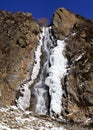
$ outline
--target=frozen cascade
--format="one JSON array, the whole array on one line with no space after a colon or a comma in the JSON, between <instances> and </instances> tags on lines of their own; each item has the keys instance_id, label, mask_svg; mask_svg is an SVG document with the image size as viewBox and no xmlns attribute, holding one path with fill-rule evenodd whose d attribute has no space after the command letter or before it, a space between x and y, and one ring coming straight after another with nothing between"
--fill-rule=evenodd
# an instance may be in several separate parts
<instances>
[{"instance_id":1,"label":"frozen cascade","mask_svg":"<svg viewBox=\"0 0 93 130\"><path fill-rule=\"evenodd\" d=\"M39 113L40 114L44 114L48 113L49 103L49 95L48 88L45 84L45 80L47 76L48 62L50 57L50 53L52 42L51 38L52 40L53 38L51 34L51 27L49 28L43 28L43 31L44 35L42 39L43 46L42 49L42 54L44 58L43 59L43 67L42 65L39 81L35 84L34 89L34 93L37 100L36 106L35 108L35 112Z\"/></svg>"},{"instance_id":2,"label":"frozen cascade","mask_svg":"<svg viewBox=\"0 0 93 130\"><path fill-rule=\"evenodd\" d=\"M65 44L64 39L63 41L59 40L57 40L57 46L52 49L52 52L50 56L50 67L48 68L48 72L47 72L49 76L46 78L45 83L49 88L49 93L51 97L50 108L50 114L51 116L55 115L56 116L60 116L62 111L62 94L63 94L61 82L62 77L66 74L66 63L67 61L63 54L63 52Z\"/></svg>"},{"instance_id":3,"label":"frozen cascade","mask_svg":"<svg viewBox=\"0 0 93 130\"><path fill-rule=\"evenodd\" d=\"M29 81L28 81L21 86L20 86L19 90L21 94L16 100L17 104L18 107L23 110L27 109L30 105L31 93L34 93L35 99L36 102L34 102L35 108L34 107L36 113L43 114L49 114L52 116L60 116L62 111L62 96L63 92L61 82L62 77L66 74L66 59L63 54L64 47L65 45L65 41L63 40L58 40L53 36L51 27L43 27L42 32L40 35L40 37L38 45L35 52L35 62L33 67L32 74ZM35 83L32 92L31 91L29 88L34 82L35 80Z\"/></svg>"},{"instance_id":4,"label":"frozen cascade","mask_svg":"<svg viewBox=\"0 0 93 130\"><path fill-rule=\"evenodd\" d=\"M44 35L42 39L43 39L43 48L42 52L44 56L44 62L40 76L40 77L39 81L35 84L34 88L34 92L37 100L35 111L40 114L46 114L49 110L50 115L53 116L54 114L57 115L61 115L62 107L62 93L63 95L62 89L61 80L64 75L65 75L66 71L66 59L62 53L64 49L65 43L63 39L63 41L55 39L52 34L51 27L47 28L44 28L43 31L44 31L43 33ZM49 96L50 94L50 98Z\"/></svg>"}]
</instances>

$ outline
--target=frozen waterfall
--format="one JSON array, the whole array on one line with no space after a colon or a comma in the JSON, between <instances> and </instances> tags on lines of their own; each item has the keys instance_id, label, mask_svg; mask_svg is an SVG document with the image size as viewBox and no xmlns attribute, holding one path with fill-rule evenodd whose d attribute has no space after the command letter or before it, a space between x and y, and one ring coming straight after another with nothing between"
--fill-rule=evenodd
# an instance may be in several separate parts
<instances>
[{"instance_id":1,"label":"frozen waterfall","mask_svg":"<svg viewBox=\"0 0 93 130\"><path fill-rule=\"evenodd\" d=\"M33 67L32 74L30 79L24 86L25 91L22 92L24 96L22 97L20 96L17 100L17 104L22 110L22 108L25 109L29 107L30 106L31 90L29 89L30 85L36 81L33 87L33 91L35 99L35 112L41 114L49 114L52 116L60 116L62 111L62 96L63 92L62 87L62 79L66 73L66 63L67 61L63 53L64 52L65 42L64 40L58 40L53 36L52 29L51 27L43 27L42 32L41 31L39 42L37 48L35 52L35 63ZM21 87L20 91L22 89ZM27 101L28 103L25 102ZM24 97L25 96L27 97Z\"/></svg>"},{"instance_id":2,"label":"frozen waterfall","mask_svg":"<svg viewBox=\"0 0 93 130\"><path fill-rule=\"evenodd\" d=\"M55 115L60 116L62 109L62 96L63 92L61 82L62 77L65 75L66 71L66 60L63 54L62 53L64 49L65 42L63 41L57 40L57 46L52 49L52 52L50 56L50 66L47 71L47 72L49 76L46 78L45 83L49 88L49 93L51 97L50 108L50 114L51 116L55 114Z\"/></svg>"},{"instance_id":3,"label":"frozen waterfall","mask_svg":"<svg viewBox=\"0 0 93 130\"><path fill-rule=\"evenodd\" d=\"M53 39L51 33L51 27L49 28L43 28L43 32L41 32L45 35L42 37L43 48L42 46L42 53L43 59L40 60L43 60L43 64L41 70L40 76L39 77L39 81L35 84L34 88L34 92L36 99L37 103L36 101L36 105L35 112L36 112L40 114L44 114L48 113L49 109L50 100L49 97L49 89L46 85L45 82L47 75L47 71L49 67L49 62L48 62L50 57L50 53L51 49L52 41L51 39Z\"/></svg>"},{"instance_id":4,"label":"frozen waterfall","mask_svg":"<svg viewBox=\"0 0 93 130\"><path fill-rule=\"evenodd\" d=\"M47 28L43 28L43 32L42 33L44 34L42 40L43 46L42 55L44 55L44 61L43 65L41 69L42 70L41 72L39 81L35 84L34 88L35 94L37 100L36 107L36 112L38 112L40 114L46 114L49 110L49 113L51 116L55 114L57 116L61 114L62 108L62 96L63 92L61 82L62 77L65 75L66 71L66 59L63 54L63 52L65 44L64 39L63 41L55 39L52 34L51 27ZM50 98L49 96L50 94Z\"/></svg>"}]
</instances>

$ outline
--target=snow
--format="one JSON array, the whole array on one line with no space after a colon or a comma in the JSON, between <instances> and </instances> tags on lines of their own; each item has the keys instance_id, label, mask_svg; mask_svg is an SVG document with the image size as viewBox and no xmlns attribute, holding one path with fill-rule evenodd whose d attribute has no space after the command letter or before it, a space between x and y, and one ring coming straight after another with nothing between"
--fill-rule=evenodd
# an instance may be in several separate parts
<instances>
[{"instance_id":1,"label":"snow","mask_svg":"<svg viewBox=\"0 0 93 130\"><path fill-rule=\"evenodd\" d=\"M33 69L31 79L33 83L34 78L35 80L38 74L40 69L40 56L42 55L41 51L42 43L43 33L41 33L40 36L39 45L38 45L36 50L35 53L35 63Z\"/></svg>"},{"instance_id":2,"label":"snow","mask_svg":"<svg viewBox=\"0 0 93 130\"><path fill-rule=\"evenodd\" d=\"M78 61L83 57L84 53L82 53L82 54L78 56L79 57L74 60L77 61Z\"/></svg>"},{"instance_id":3,"label":"snow","mask_svg":"<svg viewBox=\"0 0 93 130\"><path fill-rule=\"evenodd\" d=\"M11 130L8 125L4 124L5 123L0 122L0 130Z\"/></svg>"},{"instance_id":4,"label":"snow","mask_svg":"<svg viewBox=\"0 0 93 130\"><path fill-rule=\"evenodd\" d=\"M49 91L51 98L50 110L50 114L51 116L55 113L56 115L60 115L62 110L62 94L63 94L61 82L62 77L65 75L66 71L66 62L67 62L63 54L62 54L64 49L65 43L63 39L63 41L59 40L57 40L57 45L54 49L53 47L52 54L50 56L50 61L51 67L49 67L48 72L49 76L47 77L45 82L48 87L49 87Z\"/></svg>"},{"instance_id":5,"label":"snow","mask_svg":"<svg viewBox=\"0 0 93 130\"><path fill-rule=\"evenodd\" d=\"M76 34L77 33L73 33L72 36L75 36Z\"/></svg>"},{"instance_id":6,"label":"snow","mask_svg":"<svg viewBox=\"0 0 93 130\"><path fill-rule=\"evenodd\" d=\"M0 109L0 130L36 130L34 129L41 130L65 130L65 128L61 125L63 124L56 124L56 123L52 121L48 121L48 119L42 119L42 117L36 117L32 114L34 113L29 112L25 112L18 110L14 110L16 109L13 107L14 109L10 110L12 109L8 107L9 108L4 108L3 111Z\"/></svg>"},{"instance_id":7,"label":"snow","mask_svg":"<svg viewBox=\"0 0 93 130\"><path fill-rule=\"evenodd\" d=\"M22 97L21 95L17 101L17 107L24 111L26 109L30 106L30 100L31 92L29 88L29 83L25 84L23 84L20 89L20 91L22 95Z\"/></svg>"}]
</instances>

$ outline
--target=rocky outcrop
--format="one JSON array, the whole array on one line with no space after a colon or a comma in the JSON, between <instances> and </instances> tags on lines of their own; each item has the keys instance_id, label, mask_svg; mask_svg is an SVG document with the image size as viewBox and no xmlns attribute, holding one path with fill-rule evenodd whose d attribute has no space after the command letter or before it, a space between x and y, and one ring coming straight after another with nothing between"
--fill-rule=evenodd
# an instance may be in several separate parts
<instances>
[{"instance_id":1,"label":"rocky outcrop","mask_svg":"<svg viewBox=\"0 0 93 130\"><path fill-rule=\"evenodd\" d=\"M53 31L56 37L60 39L63 39L66 35L65 42L66 40L65 55L68 60L68 73L66 77L65 75L64 82L64 83L62 79L62 83L64 84L64 92L63 98L64 96L63 103L64 109L63 114L68 120L72 120L76 122L83 122L88 118L93 118L93 22L90 20L84 18L79 15L75 15L69 11L68 11L63 8L62 9L58 9L54 14L53 19Z\"/></svg>"},{"instance_id":2,"label":"rocky outcrop","mask_svg":"<svg viewBox=\"0 0 93 130\"><path fill-rule=\"evenodd\" d=\"M37 44L38 40L38 34L40 30L38 25L35 21L30 13L21 13L19 12L15 13L11 13L4 11L0 11L0 107L11 104L15 97L15 92L17 88L24 81L28 80L31 72L32 67L34 60L34 50Z\"/></svg>"},{"instance_id":3,"label":"rocky outcrop","mask_svg":"<svg viewBox=\"0 0 93 130\"><path fill-rule=\"evenodd\" d=\"M93 23L85 21L85 23L78 25L77 25L71 30L73 30L77 33L75 35L70 38L72 39L68 39L67 42L66 51L67 49L68 55L66 52L66 56L69 58L70 66L70 70L68 73L67 80L67 84L68 102L68 110L69 108L70 112L74 110L73 109L75 106L76 108L78 120L84 120L84 118L88 117L92 117L93 109L93 84L92 86L93 80L93 59L92 61L93 53L92 54L93 46ZM84 115L84 116L82 115L83 113ZM72 102L69 102L70 101ZM83 116L80 116L81 115ZM77 122L77 119L76 120Z\"/></svg>"},{"instance_id":4,"label":"rocky outcrop","mask_svg":"<svg viewBox=\"0 0 93 130\"><path fill-rule=\"evenodd\" d=\"M68 34L70 30L68 29L72 28L73 25L77 22L78 22L78 20L76 16L70 11L67 10L63 8L59 8L58 11L57 9L53 16L53 19L52 24L54 25L52 25L55 36L59 39L63 39L67 34L68 36Z\"/></svg>"}]
</instances>

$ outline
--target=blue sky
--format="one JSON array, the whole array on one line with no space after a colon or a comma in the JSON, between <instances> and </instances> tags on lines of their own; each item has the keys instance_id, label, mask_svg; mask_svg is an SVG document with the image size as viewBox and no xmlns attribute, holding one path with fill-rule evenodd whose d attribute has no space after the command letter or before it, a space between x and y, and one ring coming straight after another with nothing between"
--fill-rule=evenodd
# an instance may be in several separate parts
<instances>
[{"instance_id":1,"label":"blue sky","mask_svg":"<svg viewBox=\"0 0 93 130\"><path fill-rule=\"evenodd\" d=\"M34 18L37 19L42 17L46 17L50 20L51 20L53 13L57 8L62 7L63 7L72 11L77 14L80 14L85 17L93 19L93 0L0 0L0 10L7 10L13 12L20 11L27 12L31 12Z\"/></svg>"}]
</instances>

